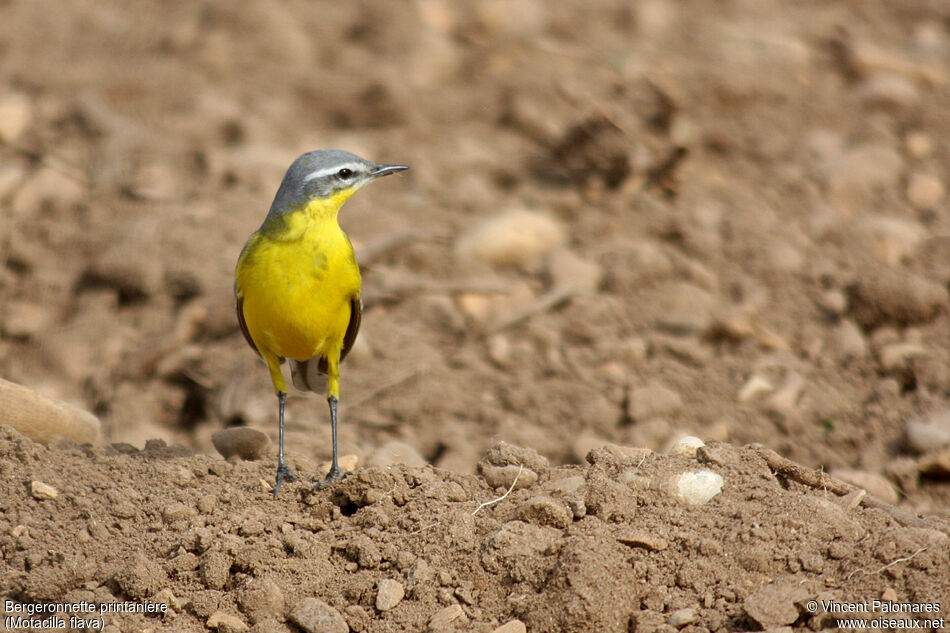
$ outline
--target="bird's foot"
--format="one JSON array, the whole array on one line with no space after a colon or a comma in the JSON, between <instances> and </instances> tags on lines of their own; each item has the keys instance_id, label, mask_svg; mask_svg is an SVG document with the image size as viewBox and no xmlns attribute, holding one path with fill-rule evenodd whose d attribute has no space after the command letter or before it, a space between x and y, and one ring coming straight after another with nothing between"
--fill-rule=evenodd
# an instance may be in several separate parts
<instances>
[{"instance_id":1,"label":"bird's foot","mask_svg":"<svg viewBox=\"0 0 950 633\"><path fill-rule=\"evenodd\" d=\"M342 472L338 466L334 465L330 469L326 477L315 485L315 489L320 490L328 488L336 482L344 479L350 475L351 471Z\"/></svg>"},{"instance_id":2,"label":"bird's foot","mask_svg":"<svg viewBox=\"0 0 950 633\"><path fill-rule=\"evenodd\" d=\"M273 495L276 497L284 480L291 482L296 481L299 479L284 463L279 464L277 469L275 486L272 490Z\"/></svg>"}]
</instances>

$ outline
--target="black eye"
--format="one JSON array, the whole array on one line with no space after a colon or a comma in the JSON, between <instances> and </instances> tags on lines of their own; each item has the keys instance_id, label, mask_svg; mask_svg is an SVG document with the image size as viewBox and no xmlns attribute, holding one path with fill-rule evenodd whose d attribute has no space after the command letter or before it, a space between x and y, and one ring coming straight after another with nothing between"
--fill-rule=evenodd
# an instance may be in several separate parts
<instances>
[{"instance_id":1,"label":"black eye","mask_svg":"<svg viewBox=\"0 0 950 633\"><path fill-rule=\"evenodd\" d=\"M337 175L340 179L347 180L353 177L353 171L348 168L341 168L337 173Z\"/></svg>"}]
</instances>

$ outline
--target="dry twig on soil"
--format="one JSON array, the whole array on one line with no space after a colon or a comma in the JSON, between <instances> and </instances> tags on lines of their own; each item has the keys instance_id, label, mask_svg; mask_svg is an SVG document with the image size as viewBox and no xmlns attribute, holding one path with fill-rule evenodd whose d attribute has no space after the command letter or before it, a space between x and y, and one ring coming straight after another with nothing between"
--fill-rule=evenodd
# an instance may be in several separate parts
<instances>
[{"instance_id":1,"label":"dry twig on soil","mask_svg":"<svg viewBox=\"0 0 950 633\"><path fill-rule=\"evenodd\" d=\"M781 456L773 450L757 444L752 446L775 473L811 488L829 491L840 497L853 494L862 489L831 476L822 471L808 468ZM886 513L903 526L938 530L950 534L950 525L937 519L923 519L870 495L865 495L860 497L860 504L866 507L880 510Z\"/></svg>"}]
</instances>

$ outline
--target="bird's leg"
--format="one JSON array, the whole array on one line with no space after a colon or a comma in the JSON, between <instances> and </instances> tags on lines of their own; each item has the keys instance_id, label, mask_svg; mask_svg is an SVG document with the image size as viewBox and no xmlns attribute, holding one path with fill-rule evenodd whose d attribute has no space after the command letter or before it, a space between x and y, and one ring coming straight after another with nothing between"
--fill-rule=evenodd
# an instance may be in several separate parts
<instances>
[{"instance_id":1,"label":"bird's leg","mask_svg":"<svg viewBox=\"0 0 950 633\"><path fill-rule=\"evenodd\" d=\"M286 396L286 392L278 392L279 408L279 438L278 461L276 476L276 482L272 492L276 496L284 480L291 481L299 479L289 468L286 464L284 453L284 415Z\"/></svg>"},{"instance_id":2,"label":"bird's leg","mask_svg":"<svg viewBox=\"0 0 950 633\"><path fill-rule=\"evenodd\" d=\"M328 399L331 421L332 445L332 463L329 471L324 480L316 484L316 489L323 489L344 478L346 474L342 474L338 462L337 422L337 410L338 398L332 395Z\"/></svg>"}]
</instances>

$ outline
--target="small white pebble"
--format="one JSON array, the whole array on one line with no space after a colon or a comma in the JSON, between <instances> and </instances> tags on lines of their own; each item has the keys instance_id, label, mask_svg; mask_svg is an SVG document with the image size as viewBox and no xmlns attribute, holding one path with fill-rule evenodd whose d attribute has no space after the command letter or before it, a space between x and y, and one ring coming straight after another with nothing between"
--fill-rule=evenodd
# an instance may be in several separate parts
<instances>
[{"instance_id":1,"label":"small white pebble","mask_svg":"<svg viewBox=\"0 0 950 633\"><path fill-rule=\"evenodd\" d=\"M723 478L715 472L706 470L702 471L683 473L677 480L677 489L680 499L691 505L701 505L706 503L722 491L723 483Z\"/></svg>"},{"instance_id":2,"label":"small white pebble","mask_svg":"<svg viewBox=\"0 0 950 633\"><path fill-rule=\"evenodd\" d=\"M676 455L683 455L693 457L696 455L698 448L705 446L705 442L700 438L693 436L685 436L678 439L671 447L669 453Z\"/></svg>"},{"instance_id":3,"label":"small white pebble","mask_svg":"<svg viewBox=\"0 0 950 633\"><path fill-rule=\"evenodd\" d=\"M937 450L950 445L950 410L941 410L932 414L923 420L911 419L905 425L906 442L911 449L919 453L925 453Z\"/></svg>"}]
</instances>

